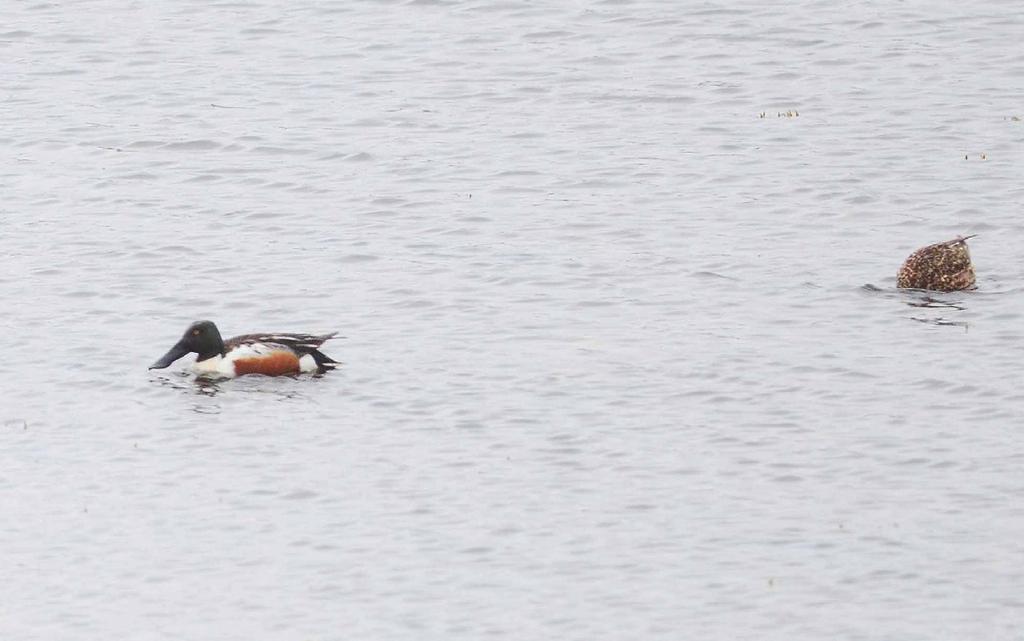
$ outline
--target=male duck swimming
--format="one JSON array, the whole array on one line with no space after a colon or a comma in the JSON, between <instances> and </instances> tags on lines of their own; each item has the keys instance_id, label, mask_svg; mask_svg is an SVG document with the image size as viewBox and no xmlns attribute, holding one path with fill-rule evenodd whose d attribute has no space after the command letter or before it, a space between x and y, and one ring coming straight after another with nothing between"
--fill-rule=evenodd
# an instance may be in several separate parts
<instances>
[{"instance_id":1,"label":"male duck swimming","mask_svg":"<svg viewBox=\"0 0 1024 641\"><path fill-rule=\"evenodd\" d=\"M151 365L149 369L163 369L190 352L198 355L192 369L198 374L231 378L248 374L261 374L272 376L310 372L323 373L336 367L339 363L319 351L320 346L326 341L336 336L336 332L320 335L285 333L250 334L233 337L224 342L216 325L210 320L194 322L185 332L181 339L162 357Z\"/></svg>"}]
</instances>

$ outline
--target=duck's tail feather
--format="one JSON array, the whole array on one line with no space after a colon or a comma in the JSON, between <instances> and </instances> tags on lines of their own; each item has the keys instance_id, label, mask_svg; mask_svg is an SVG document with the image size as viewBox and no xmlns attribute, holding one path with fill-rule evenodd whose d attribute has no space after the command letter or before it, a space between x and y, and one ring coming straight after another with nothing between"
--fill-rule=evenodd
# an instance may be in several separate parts
<instances>
[{"instance_id":1,"label":"duck's tail feather","mask_svg":"<svg viewBox=\"0 0 1024 641\"><path fill-rule=\"evenodd\" d=\"M321 374L334 369L342 364L316 349L312 349L309 353L313 358L317 366L318 370Z\"/></svg>"}]
</instances>

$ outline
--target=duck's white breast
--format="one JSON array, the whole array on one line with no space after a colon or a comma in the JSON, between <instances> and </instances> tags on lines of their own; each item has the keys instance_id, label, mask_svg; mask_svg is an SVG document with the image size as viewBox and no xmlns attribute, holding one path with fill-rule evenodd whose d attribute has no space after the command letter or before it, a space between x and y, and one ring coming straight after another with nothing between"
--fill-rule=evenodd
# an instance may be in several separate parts
<instances>
[{"instance_id":1,"label":"duck's white breast","mask_svg":"<svg viewBox=\"0 0 1024 641\"><path fill-rule=\"evenodd\" d=\"M219 355L219 354L211 358L195 362L192 368L195 373L205 375L216 375L230 377L235 376L235 370L233 360Z\"/></svg>"}]
</instances>

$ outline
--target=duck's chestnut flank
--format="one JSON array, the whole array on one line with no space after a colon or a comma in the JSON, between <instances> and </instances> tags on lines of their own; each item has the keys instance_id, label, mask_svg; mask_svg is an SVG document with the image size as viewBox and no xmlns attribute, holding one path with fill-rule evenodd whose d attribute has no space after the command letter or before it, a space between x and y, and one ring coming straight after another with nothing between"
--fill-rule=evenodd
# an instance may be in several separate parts
<instances>
[{"instance_id":1,"label":"duck's chestnut flank","mask_svg":"<svg viewBox=\"0 0 1024 641\"><path fill-rule=\"evenodd\" d=\"M235 375L239 376L250 374L259 374L274 376L299 373L301 371L300 364L300 358L294 353L290 351L279 350L266 355L246 358L240 358L234 361Z\"/></svg>"}]
</instances>

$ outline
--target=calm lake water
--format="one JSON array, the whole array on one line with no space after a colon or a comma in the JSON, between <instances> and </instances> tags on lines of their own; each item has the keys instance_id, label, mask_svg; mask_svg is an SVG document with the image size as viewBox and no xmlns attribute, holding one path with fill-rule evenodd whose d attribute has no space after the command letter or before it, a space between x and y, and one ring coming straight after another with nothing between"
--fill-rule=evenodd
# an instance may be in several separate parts
<instances>
[{"instance_id":1,"label":"calm lake water","mask_svg":"<svg viewBox=\"0 0 1024 641\"><path fill-rule=\"evenodd\" d=\"M1024 181L1024 20L1016 3L579 1L6 2L0 10L0 296L7 354L0 364L0 639L345 639L824 639L1019 640L1024 638L1024 329ZM227 335L259 331L341 332L325 351L346 365L323 378L248 378L198 385L184 367L146 371L194 319L213 318ZM893 289L897 266L916 247L972 232L978 291L927 296Z\"/></svg>"}]
</instances>

